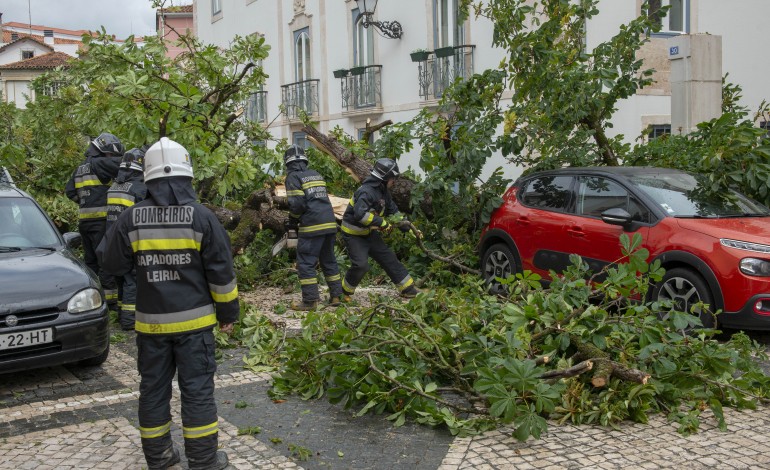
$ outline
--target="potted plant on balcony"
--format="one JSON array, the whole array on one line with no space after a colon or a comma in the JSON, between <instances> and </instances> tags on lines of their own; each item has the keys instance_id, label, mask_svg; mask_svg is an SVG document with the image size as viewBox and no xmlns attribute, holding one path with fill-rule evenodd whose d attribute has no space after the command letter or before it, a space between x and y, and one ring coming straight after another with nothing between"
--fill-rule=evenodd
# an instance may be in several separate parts
<instances>
[{"instance_id":1,"label":"potted plant on balcony","mask_svg":"<svg viewBox=\"0 0 770 470\"><path fill-rule=\"evenodd\" d=\"M449 46L447 47L437 48L434 52L437 58L441 58L450 57L454 55L455 48L453 46Z\"/></svg>"},{"instance_id":2,"label":"potted plant on balcony","mask_svg":"<svg viewBox=\"0 0 770 470\"><path fill-rule=\"evenodd\" d=\"M417 49L410 53L411 60L414 62L418 62L425 61L427 60L430 54L430 51L423 49Z\"/></svg>"},{"instance_id":3,"label":"potted plant on balcony","mask_svg":"<svg viewBox=\"0 0 770 470\"><path fill-rule=\"evenodd\" d=\"M365 66L358 66L350 69L350 72L352 76L362 75L365 71L367 67Z\"/></svg>"},{"instance_id":4,"label":"potted plant on balcony","mask_svg":"<svg viewBox=\"0 0 770 470\"><path fill-rule=\"evenodd\" d=\"M348 74L348 70L346 69L338 69L333 71L333 74L335 78L343 78Z\"/></svg>"}]
</instances>

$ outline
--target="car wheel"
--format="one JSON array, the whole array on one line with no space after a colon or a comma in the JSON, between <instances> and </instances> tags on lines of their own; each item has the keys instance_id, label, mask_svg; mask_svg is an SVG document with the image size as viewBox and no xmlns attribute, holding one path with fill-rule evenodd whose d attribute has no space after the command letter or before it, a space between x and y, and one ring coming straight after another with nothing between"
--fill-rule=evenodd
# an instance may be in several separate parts
<instances>
[{"instance_id":1,"label":"car wheel","mask_svg":"<svg viewBox=\"0 0 770 470\"><path fill-rule=\"evenodd\" d=\"M711 312L714 306L713 297L707 284L699 274L687 268L675 268L666 272L663 278L655 287L652 294L652 299L659 301L667 300L673 302L676 310L698 315L705 328L716 328L716 320ZM692 306L700 302L710 305L708 310L697 307L693 310ZM668 312L660 318L667 319Z\"/></svg>"},{"instance_id":2,"label":"car wheel","mask_svg":"<svg viewBox=\"0 0 770 470\"><path fill-rule=\"evenodd\" d=\"M104 352L97 356L91 358L85 359L79 362L78 365L85 366L98 366L104 363L107 359L109 355L110 348L110 344L108 343L107 347Z\"/></svg>"},{"instance_id":3,"label":"car wheel","mask_svg":"<svg viewBox=\"0 0 770 470\"><path fill-rule=\"evenodd\" d=\"M504 294L505 290L501 283L496 280L496 278L505 278L515 272L516 266L515 258L509 247L503 243L497 243L487 249L482 258L482 275L489 287L490 292L494 294Z\"/></svg>"}]
</instances>

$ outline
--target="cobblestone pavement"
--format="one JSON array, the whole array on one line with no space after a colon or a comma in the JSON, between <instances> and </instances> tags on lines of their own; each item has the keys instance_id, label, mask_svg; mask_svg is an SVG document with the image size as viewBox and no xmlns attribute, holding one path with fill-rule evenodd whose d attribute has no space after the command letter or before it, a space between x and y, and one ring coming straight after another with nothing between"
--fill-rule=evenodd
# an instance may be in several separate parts
<instances>
[{"instance_id":1,"label":"cobblestone pavement","mask_svg":"<svg viewBox=\"0 0 770 470\"><path fill-rule=\"evenodd\" d=\"M277 404L268 398L269 376L242 370L240 351L228 351L217 373L217 402L220 418L220 443L227 451L235 469L503 469L708 469L770 469L770 414L768 408L740 412L725 410L729 431L719 432L713 419L703 419L700 432L687 438L677 434L675 426L661 417L653 417L648 425L624 423L617 430L589 426L553 425L542 439L519 443L504 429L469 438L454 438L445 431L412 425L395 428L381 416L356 417L354 412L321 400L303 401L296 397ZM135 367L133 333L125 342L114 344L108 361L101 367L58 367L0 376L0 469L144 469L136 418L139 378ZM182 450L180 417L176 414L171 434ZM179 413L179 394L175 387L173 409ZM252 434L238 433L259 426ZM185 459L174 469L187 468Z\"/></svg>"}]
</instances>

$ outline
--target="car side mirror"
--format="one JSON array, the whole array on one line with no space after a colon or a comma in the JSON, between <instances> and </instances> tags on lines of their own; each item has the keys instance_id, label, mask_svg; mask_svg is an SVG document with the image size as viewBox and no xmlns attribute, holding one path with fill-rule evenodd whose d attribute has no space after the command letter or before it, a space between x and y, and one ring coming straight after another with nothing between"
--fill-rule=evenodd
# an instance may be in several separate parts
<instances>
[{"instance_id":1,"label":"car side mirror","mask_svg":"<svg viewBox=\"0 0 770 470\"><path fill-rule=\"evenodd\" d=\"M63 234L64 242L65 240L65 245L69 248L76 248L80 246L82 242L82 238L80 233L76 232L68 232Z\"/></svg>"},{"instance_id":2,"label":"car side mirror","mask_svg":"<svg viewBox=\"0 0 770 470\"><path fill-rule=\"evenodd\" d=\"M601 213L601 218L605 223L613 225L618 225L627 228L630 226L633 221L633 216L625 210L621 208L610 208Z\"/></svg>"}]
</instances>

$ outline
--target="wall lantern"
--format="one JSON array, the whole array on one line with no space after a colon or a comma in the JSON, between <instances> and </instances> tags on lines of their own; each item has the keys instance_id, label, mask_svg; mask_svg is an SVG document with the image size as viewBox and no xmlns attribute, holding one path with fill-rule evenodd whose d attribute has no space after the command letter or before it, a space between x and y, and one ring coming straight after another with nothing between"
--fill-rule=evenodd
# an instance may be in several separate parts
<instances>
[{"instance_id":1,"label":"wall lantern","mask_svg":"<svg viewBox=\"0 0 770 470\"><path fill-rule=\"evenodd\" d=\"M378 0L356 0L360 14L363 18L363 25L366 29L370 26L374 26L386 37L396 39L401 39L403 32L401 24L397 21L373 21L371 20L377 6Z\"/></svg>"}]
</instances>

